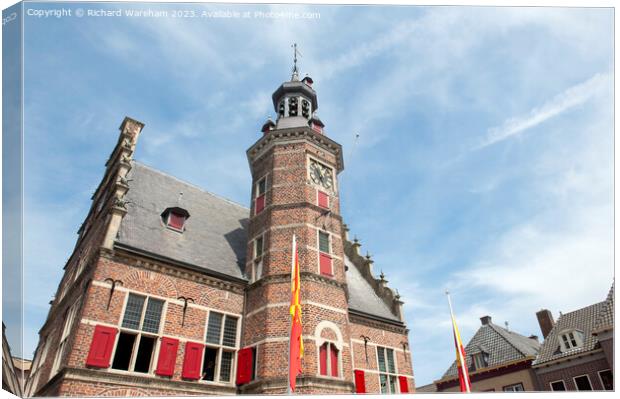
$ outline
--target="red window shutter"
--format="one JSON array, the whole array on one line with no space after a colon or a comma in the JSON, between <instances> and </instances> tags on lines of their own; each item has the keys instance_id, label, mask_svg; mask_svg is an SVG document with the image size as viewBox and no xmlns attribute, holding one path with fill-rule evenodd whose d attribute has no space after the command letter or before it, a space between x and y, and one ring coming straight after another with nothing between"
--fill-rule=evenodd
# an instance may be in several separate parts
<instances>
[{"instance_id":1,"label":"red window shutter","mask_svg":"<svg viewBox=\"0 0 620 399\"><path fill-rule=\"evenodd\" d=\"M185 343L185 350L183 366L182 373L182 378L186 379L197 380L200 378L200 372L204 345L200 343L190 342Z\"/></svg>"},{"instance_id":2,"label":"red window shutter","mask_svg":"<svg viewBox=\"0 0 620 399\"><path fill-rule=\"evenodd\" d=\"M179 341L171 338L163 337L161 340L159 355L157 366L155 373L161 376L172 376L174 372Z\"/></svg>"},{"instance_id":3,"label":"red window shutter","mask_svg":"<svg viewBox=\"0 0 620 399\"><path fill-rule=\"evenodd\" d=\"M339 377L338 368L338 350L335 346L335 345L331 344L330 350L331 370L331 375L335 377Z\"/></svg>"},{"instance_id":4,"label":"red window shutter","mask_svg":"<svg viewBox=\"0 0 620 399\"><path fill-rule=\"evenodd\" d=\"M320 365L320 374L323 375L327 375L327 342L320 347L319 361Z\"/></svg>"},{"instance_id":5,"label":"red window shutter","mask_svg":"<svg viewBox=\"0 0 620 399\"><path fill-rule=\"evenodd\" d=\"M329 198L327 194L326 193L319 190L318 193L318 205L321 207L325 208L329 208Z\"/></svg>"},{"instance_id":6,"label":"red window shutter","mask_svg":"<svg viewBox=\"0 0 620 399\"><path fill-rule=\"evenodd\" d=\"M249 347L238 350L237 373L236 381L237 385L245 384L250 382L252 377L253 367L254 363L253 354L253 348Z\"/></svg>"},{"instance_id":7,"label":"red window shutter","mask_svg":"<svg viewBox=\"0 0 620 399\"><path fill-rule=\"evenodd\" d=\"M332 259L330 255L325 253L320 253L320 273L323 275L333 276L332 269Z\"/></svg>"},{"instance_id":8,"label":"red window shutter","mask_svg":"<svg viewBox=\"0 0 620 399\"><path fill-rule=\"evenodd\" d=\"M172 212L170 212L168 218L168 226L178 230L182 230L184 225L185 220L185 216Z\"/></svg>"},{"instance_id":9,"label":"red window shutter","mask_svg":"<svg viewBox=\"0 0 620 399\"><path fill-rule=\"evenodd\" d=\"M363 370L356 370L354 371L355 379L356 393L366 393L365 386L365 375Z\"/></svg>"},{"instance_id":10,"label":"red window shutter","mask_svg":"<svg viewBox=\"0 0 620 399\"><path fill-rule=\"evenodd\" d=\"M408 385L408 380L406 376L399 376L398 379L399 377L400 392L403 393L407 393L409 392Z\"/></svg>"},{"instance_id":11,"label":"red window shutter","mask_svg":"<svg viewBox=\"0 0 620 399\"><path fill-rule=\"evenodd\" d=\"M262 194L256 198L255 207L255 213L257 214L263 211L263 210L265 206L265 194Z\"/></svg>"},{"instance_id":12,"label":"red window shutter","mask_svg":"<svg viewBox=\"0 0 620 399\"><path fill-rule=\"evenodd\" d=\"M95 328L88 356L86 360L86 365L101 368L108 368L110 365L110 360L116 336L118 331L116 328L97 325Z\"/></svg>"}]
</instances>

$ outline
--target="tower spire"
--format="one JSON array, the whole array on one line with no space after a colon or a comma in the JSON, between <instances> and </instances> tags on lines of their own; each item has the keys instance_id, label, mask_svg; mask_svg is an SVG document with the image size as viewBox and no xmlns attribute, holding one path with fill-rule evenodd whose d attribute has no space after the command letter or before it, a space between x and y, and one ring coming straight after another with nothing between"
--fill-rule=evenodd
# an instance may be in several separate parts
<instances>
[{"instance_id":1,"label":"tower spire","mask_svg":"<svg viewBox=\"0 0 620 399\"><path fill-rule=\"evenodd\" d=\"M290 46L293 47L294 51L294 62L292 70L292 76L291 81L298 81L299 79L299 73L297 65L297 55L303 56L299 51L297 48L297 42Z\"/></svg>"}]
</instances>

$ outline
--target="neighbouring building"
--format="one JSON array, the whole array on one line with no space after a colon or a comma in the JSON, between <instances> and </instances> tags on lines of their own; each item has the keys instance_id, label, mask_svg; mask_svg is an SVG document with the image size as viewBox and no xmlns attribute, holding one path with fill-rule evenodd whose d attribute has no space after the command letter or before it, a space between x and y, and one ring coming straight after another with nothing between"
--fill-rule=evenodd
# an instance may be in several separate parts
<instances>
[{"instance_id":1,"label":"neighbouring building","mask_svg":"<svg viewBox=\"0 0 620 399\"><path fill-rule=\"evenodd\" d=\"M20 370L16 368L11 353L10 347L6 338L5 330L6 328L3 322L2 324L2 389L16 395L21 397L23 392L23 375Z\"/></svg>"},{"instance_id":2,"label":"neighbouring building","mask_svg":"<svg viewBox=\"0 0 620 399\"><path fill-rule=\"evenodd\" d=\"M555 321L550 311L545 309L536 313L544 339L540 353L533 365L539 382L540 390L563 391L613 390L613 344L614 286L613 283L606 300L562 315Z\"/></svg>"},{"instance_id":3,"label":"neighbouring building","mask_svg":"<svg viewBox=\"0 0 620 399\"><path fill-rule=\"evenodd\" d=\"M298 393L399 393L413 391L414 383L408 331L403 315L403 303L397 292L388 287L385 275L375 278L371 256L362 256L358 239L350 240L341 216L338 175L344 168L342 147L328 136L316 112L318 104L311 77L299 80L296 68L290 81L284 82L271 96L278 120L265 122L257 141L246 151L252 178L250 208L239 205L132 159L144 124L126 117L120 127L120 136L107 162L103 178L92 198L92 205L83 225L42 329L27 388L27 395L56 396L163 396L285 393L287 384L291 251L293 233L297 238L301 271L301 296L304 346L303 373L297 380Z\"/></svg>"},{"instance_id":4,"label":"neighbouring building","mask_svg":"<svg viewBox=\"0 0 620 399\"><path fill-rule=\"evenodd\" d=\"M467 344L465 350L467 356L466 360L470 378L472 392L499 391L536 391L536 378L531 366L539 351L540 345L536 336L527 337L494 324L490 316L483 316L481 320L481 326ZM459 378L455 361L446 372L441 379L434 382L437 392L460 392Z\"/></svg>"}]
</instances>

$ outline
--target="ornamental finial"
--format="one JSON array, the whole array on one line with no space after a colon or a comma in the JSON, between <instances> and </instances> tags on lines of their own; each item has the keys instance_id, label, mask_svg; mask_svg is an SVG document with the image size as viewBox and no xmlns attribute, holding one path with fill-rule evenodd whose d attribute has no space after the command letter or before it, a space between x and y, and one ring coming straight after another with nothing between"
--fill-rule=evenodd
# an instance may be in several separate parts
<instances>
[{"instance_id":1,"label":"ornamental finial","mask_svg":"<svg viewBox=\"0 0 620 399\"><path fill-rule=\"evenodd\" d=\"M294 62L292 70L292 76L291 80L294 81L298 81L299 79L297 63L297 55L303 56L299 51L297 48L297 42L290 46L293 47L294 51Z\"/></svg>"}]
</instances>

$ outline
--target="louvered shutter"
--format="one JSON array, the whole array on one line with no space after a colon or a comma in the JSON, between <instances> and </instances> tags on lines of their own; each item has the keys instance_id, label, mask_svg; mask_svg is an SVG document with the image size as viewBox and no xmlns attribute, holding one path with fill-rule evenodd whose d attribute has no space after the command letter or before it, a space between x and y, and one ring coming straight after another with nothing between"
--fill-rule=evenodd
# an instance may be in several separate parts
<instances>
[{"instance_id":1,"label":"louvered shutter","mask_svg":"<svg viewBox=\"0 0 620 399\"><path fill-rule=\"evenodd\" d=\"M327 194L326 193L319 190L318 193L318 205L321 207L325 208L329 208L329 199Z\"/></svg>"},{"instance_id":2,"label":"louvered shutter","mask_svg":"<svg viewBox=\"0 0 620 399\"><path fill-rule=\"evenodd\" d=\"M323 375L327 375L327 342L320 347L320 354L319 358L320 366L320 374Z\"/></svg>"},{"instance_id":3,"label":"louvered shutter","mask_svg":"<svg viewBox=\"0 0 620 399\"><path fill-rule=\"evenodd\" d=\"M406 376L399 376L398 379L399 379L400 391L402 393L408 393L409 391L408 384L408 380Z\"/></svg>"},{"instance_id":4,"label":"louvered shutter","mask_svg":"<svg viewBox=\"0 0 620 399\"><path fill-rule=\"evenodd\" d=\"M171 338L164 337L161 339L159 355L156 372L156 374L162 376L172 376L174 372L179 341Z\"/></svg>"},{"instance_id":5,"label":"louvered shutter","mask_svg":"<svg viewBox=\"0 0 620 399\"><path fill-rule=\"evenodd\" d=\"M261 212L264 209L265 205L265 194L262 194L256 198L255 209L255 213L257 214Z\"/></svg>"},{"instance_id":6,"label":"louvered shutter","mask_svg":"<svg viewBox=\"0 0 620 399\"><path fill-rule=\"evenodd\" d=\"M108 368L110 365L110 360L116 336L118 331L116 328L97 325L95 328L88 356L86 360L86 365L89 366L101 368Z\"/></svg>"},{"instance_id":7,"label":"louvered shutter","mask_svg":"<svg viewBox=\"0 0 620 399\"><path fill-rule=\"evenodd\" d=\"M366 393L365 386L365 375L363 370L356 370L354 371L355 379L356 393Z\"/></svg>"},{"instance_id":8,"label":"louvered shutter","mask_svg":"<svg viewBox=\"0 0 620 399\"><path fill-rule=\"evenodd\" d=\"M335 377L339 377L338 366L338 350L335 346L335 345L331 344L330 351L331 371L331 375Z\"/></svg>"},{"instance_id":9,"label":"louvered shutter","mask_svg":"<svg viewBox=\"0 0 620 399\"><path fill-rule=\"evenodd\" d=\"M237 360L237 369L236 384L239 385L245 384L250 382L252 377L254 361L253 356L253 348L243 348L238 351Z\"/></svg>"},{"instance_id":10,"label":"louvered shutter","mask_svg":"<svg viewBox=\"0 0 620 399\"><path fill-rule=\"evenodd\" d=\"M320 253L320 273L323 275L331 276L333 275L332 270L332 259L330 255L325 253Z\"/></svg>"},{"instance_id":11,"label":"louvered shutter","mask_svg":"<svg viewBox=\"0 0 620 399\"><path fill-rule=\"evenodd\" d=\"M203 351L204 345L200 343L190 342L186 342L185 346L185 350L183 366L182 373L182 378L186 379L197 380L200 378L200 371Z\"/></svg>"}]
</instances>

